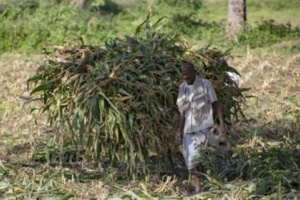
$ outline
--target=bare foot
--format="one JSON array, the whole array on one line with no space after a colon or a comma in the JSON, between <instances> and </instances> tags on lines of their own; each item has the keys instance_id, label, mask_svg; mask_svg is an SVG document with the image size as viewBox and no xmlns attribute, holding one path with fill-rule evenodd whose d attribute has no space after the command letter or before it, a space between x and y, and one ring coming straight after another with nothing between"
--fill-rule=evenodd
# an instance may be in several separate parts
<instances>
[{"instance_id":1,"label":"bare foot","mask_svg":"<svg viewBox=\"0 0 300 200\"><path fill-rule=\"evenodd\" d=\"M200 193L202 191L201 182L199 177L195 176L194 179L195 190L194 191L195 194Z\"/></svg>"},{"instance_id":2,"label":"bare foot","mask_svg":"<svg viewBox=\"0 0 300 200\"><path fill-rule=\"evenodd\" d=\"M190 193L190 196L193 196L201 193L203 191L201 189L197 190L199 189L195 189L194 191Z\"/></svg>"},{"instance_id":3,"label":"bare foot","mask_svg":"<svg viewBox=\"0 0 300 200\"><path fill-rule=\"evenodd\" d=\"M200 185L196 185L194 192L194 194L197 194L202 192L202 187Z\"/></svg>"}]
</instances>

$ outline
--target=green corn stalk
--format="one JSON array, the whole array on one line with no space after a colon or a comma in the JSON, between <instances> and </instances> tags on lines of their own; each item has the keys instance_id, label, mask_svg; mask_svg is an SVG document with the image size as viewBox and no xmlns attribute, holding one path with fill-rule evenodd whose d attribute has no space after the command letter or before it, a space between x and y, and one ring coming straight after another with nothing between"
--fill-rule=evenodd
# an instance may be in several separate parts
<instances>
[{"instance_id":1,"label":"green corn stalk","mask_svg":"<svg viewBox=\"0 0 300 200\"><path fill-rule=\"evenodd\" d=\"M183 60L191 60L197 67L199 74L208 79L213 83L220 101L223 107L225 120L230 121L236 119L240 116L244 116L242 106L245 102L244 93L246 89L240 88L235 85L225 72L230 71L238 72L233 68L223 64L230 56L230 51L223 52L217 49L206 47L196 51L192 51L187 43L182 41L178 37L174 37L155 32L151 28L149 18L143 23L146 29L139 26L136 32L140 36L119 38L106 43L104 47L77 44L57 47L47 55L47 59L38 69L35 76L29 79L27 83L35 83L35 87L30 94L42 100L43 104L40 110L48 115L49 123L58 127L63 133L64 138L70 138L78 153L84 152L85 159L100 161L105 158L110 158L111 163L119 162L130 174L145 173L147 163L150 155L166 155L169 149L175 149L171 143L174 136L174 131L178 117L176 102L178 87L182 80L179 70Z\"/></svg>"}]
</instances>

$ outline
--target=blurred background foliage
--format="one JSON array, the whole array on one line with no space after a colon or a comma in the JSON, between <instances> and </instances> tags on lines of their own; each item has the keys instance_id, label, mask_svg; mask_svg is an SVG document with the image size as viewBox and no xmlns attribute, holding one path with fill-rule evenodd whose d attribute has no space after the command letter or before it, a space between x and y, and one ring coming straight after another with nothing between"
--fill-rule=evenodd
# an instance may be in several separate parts
<instances>
[{"instance_id":1,"label":"blurred background foliage","mask_svg":"<svg viewBox=\"0 0 300 200\"><path fill-rule=\"evenodd\" d=\"M23 52L40 52L46 45L57 45L66 42L72 42L80 40L84 40L95 45L103 45L105 41L116 37L120 37L125 34L132 35L136 26L142 22L146 17L150 13L158 19L161 17L166 16L161 26L161 31L174 35L179 34L183 36L188 40L201 45L213 44L218 47L225 48L236 46L242 47L248 45L253 48L266 46L283 41L296 40L300 34L300 30L296 21L289 18L281 17L278 19L277 14L281 9L285 8L281 15L284 15L284 12L297 13L299 9L300 4L298 0L279 1L273 0L263 1L247 0L248 18L248 26L247 31L243 33L234 41L230 41L224 40L225 34L225 26L227 14L227 5L226 1L214 1L207 3L207 1L186 0L182 1L174 0L153 0L145 1L132 0L128 1L114 0L89 0L84 9L77 9L75 0L57 0L53 1L39 0L25 0L21 1L13 0L7 0L5 1L0 1L0 36L2 40L0 44L0 49L1 53L14 51ZM299 43L295 43L294 47L287 50L292 51L300 48ZM275 16L273 19L268 16ZM288 23L293 20L293 24ZM270 15L271 12L275 14Z\"/></svg>"}]
</instances>

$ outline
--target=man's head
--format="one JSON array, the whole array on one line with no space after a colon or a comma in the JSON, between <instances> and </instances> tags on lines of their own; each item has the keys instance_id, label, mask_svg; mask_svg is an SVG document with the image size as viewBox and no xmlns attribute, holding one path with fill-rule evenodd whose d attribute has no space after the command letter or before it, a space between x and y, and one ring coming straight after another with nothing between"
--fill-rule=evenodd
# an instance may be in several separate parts
<instances>
[{"instance_id":1,"label":"man's head","mask_svg":"<svg viewBox=\"0 0 300 200\"><path fill-rule=\"evenodd\" d=\"M195 77L196 75L196 71L193 64L190 62L185 61L181 66L180 70L184 80L190 85L194 84Z\"/></svg>"}]
</instances>

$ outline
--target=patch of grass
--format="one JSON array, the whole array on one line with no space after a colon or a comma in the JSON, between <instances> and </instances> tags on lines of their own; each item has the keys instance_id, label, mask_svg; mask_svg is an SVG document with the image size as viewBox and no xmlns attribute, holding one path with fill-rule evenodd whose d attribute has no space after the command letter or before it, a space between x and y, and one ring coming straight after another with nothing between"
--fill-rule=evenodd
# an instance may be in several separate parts
<instances>
[{"instance_id":1,"label":"patch of grass","mask_svg":"<svg viewBox=\"0 0 300 200\"><path fill-rule=\"evenodd\" d=\"M239 35L238 39L240 44L243 45L248 45L253 48L258 47L264 46L287 40L291 40L296 39L300 37L300 28L298 27L294 28L289 24L279 24L272 20L268 21L266 21L258 24L254 27L250 27L246 32Z\"/></svg>"},{"instance_id":2,"label":"patch of grass","mask_svg":"<svg viewBox=\"0 0 300 200\"><path fill-rule=\"evenodd\" d=\"M263 10L261 9L273 10L277 11L278 10L289 9L293 9L299 7L300 7L300 2L297 0L287 0L283 1L273 0L265 0L259 1L253 0L249 0L247 1L247 5L251 10L258 10L256 9Z\"/></svg>"},{"instance_id":3,"label":"patch of grass","mask_svg":"<svg viewBox=\"0 0 300 200\"><path fill-rule=\"evenodd\" d=\"M41 51L44 45L57 45L66 42L73 42L83 40L87 43L91 42L91 43L96 44L103 43L112 36L124 35L128 29L130 22L129 21L121 23L119 18L125 14L121 13L117 18L110 15L102 15L98 10L78 10L73 5L65 4L57 4L46 1L28 1L37 3L36 7L32 8L26 4L26 1L17 3L13 2L9 3L7 8L1 12L1 26L0 35L3 41L0 45L0 49L3 51L9 51L16 50L28 52L33 51Z\"/></svg>"},{"instance_id":4,"label":"patch of grass","mask_svg":"<svg viewBox=\"0 0 300 200\"><path fill-rule=\"evenodd\" d=\"M284 46L283 45L283 50L287 52L289 52L293 54L296 54L300 52L300 40L295 40L297 41L293 41L292 44Z\"/></svg>"},{"instance_id":5,"label":"patch of grass","mask_svg":"<svg viewBox=\"0 0 300 200\"><path fill-rule=\"evenodd\" d=\"M169 31L176 34L181 35L182 35L190 40L195 41L200 41L208 45L209 44L220 45L218 44L223 43L223 39L225 35L225 27L223 24L215 22L208 22L197 18L197 15L193 15L187 14L186 15L180 14L174 14L170 20L168 22L167 26L168 26L170 30Z\"/></svg>"},{"instance_id":6,"label":"patch of grass","mask_svg":"<svg viewBox=\"0 0 300 200\"><path fill-rule=\"evenodd\" d=\"M225 40L225 27L227 15L227 1L223 0L217 1L193 1L189 0L181 1L165 1L155 0L147 2L141 1L131 1L126 3L117 1L104 1L104 4L91 4L86 10L79 10L72 4L62 3L61 1L31 0L20 1L8 0L0 10L0 35L1 39L0 48L2 52L18 51L25 52L41 52L45 46L53 45L57 45L67 42L72 43L81 40L96 45L103 45L106 40L128 34L133 33L136 26L142 22L149 12L158 17L166 16L167 17L162 28L165 32L183 35L188 39L196 43L207 44L212 43L217 46L227 48L236 45ZM252 27L249 34L254 38L259 34L263 34L260 40L264 40L269 36L267 32L258 31L262 21L274 20L280 24L286 24L290 22L293 27L300 24L298 23L299 13L299 5L296 1L290 0L279 10L268 8L272 5L281 5L280 1L271 0L273 1L248 1L248 22ZM290 37L281 38L278 34L276 39L272 34L271 40L275 42L290 39Z\"/></svg>"},{"instance_id":7,"label":"patch of grass","mask_svg":"<svg viewBox=\"0 0 300 200\"><path fill-rule=\"evenodd\" d=\"M299 0L278 1L280 0L263 0L259 1L255 0L247 0L247 17L248 23L252 26L261 21L267 21L272 19L281 23L285 24L290 23L294 26L299 26L299 19L300 15L298 11L300 6ZM197 13L200 19L206 21L211 22L215 21L225 23L227 19L227 14L228 4L227 6L228 1L221 0L213 1L207 0L203 2L201 9Z\"/></svg>"}]
</instances>

